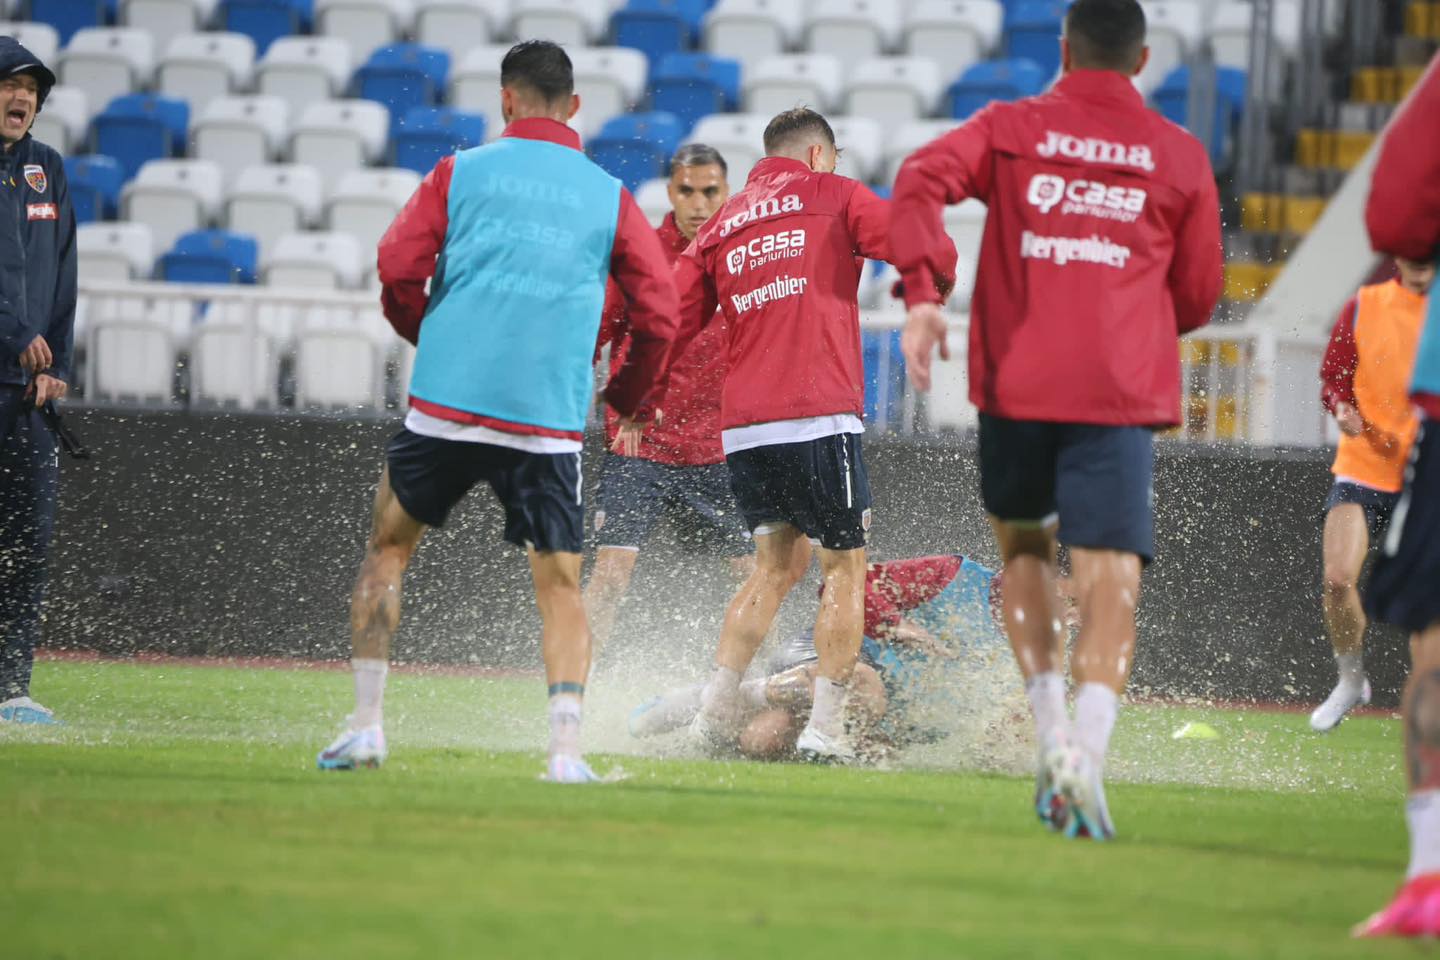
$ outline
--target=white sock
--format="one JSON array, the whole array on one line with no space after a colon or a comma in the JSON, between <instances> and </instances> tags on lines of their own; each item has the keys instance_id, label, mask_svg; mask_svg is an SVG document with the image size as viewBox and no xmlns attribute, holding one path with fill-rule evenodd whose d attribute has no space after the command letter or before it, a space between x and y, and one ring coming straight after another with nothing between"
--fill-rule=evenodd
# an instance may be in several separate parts
<instances>
[{"instance_id":1,"label":"white sock","mask_svg":"<svg viewBox=\"0 0 1440 960\"><path fill-rule=\"evenodd\" d=\"M722 715L734 712L739 695L740 673L727 667L718 666L702 692L701 701L703 712L713 715Z\"/></svg>"},{"instance_id":2,"label":"white sock","mask_svg":"<svg viewBox=\"0 0 1440 960\"><path fill-rule=\"evenodd\" d=\"M1103 766L1118 709L1118 698L1114 691L1104 684L1089 682L1080 685L1076 695L1073 726L1076 739L1098 764Z\"/></svg>"},{"instance_id":3,"label":"white sock","mask_svg":"<svg viewBox=\"0 0 1440 960\"><path fill-rule=\"evenodd\" d=\"M1364 682L1363 654L1359 653L1351 654L1336 654L1336 660L1340 682L1352 684L1357 686Z\"/></svg>"},{"instance_id":4,"label":"white sock","mask_svg":"<svg viewBox=\"0 0 1440 960\"><path fill-rule=\"evenodd\" d=\"M1424 874L1440 872L1440 790L1431 789L1410 793L1406 805L1406 816L1409 832L1411 849L1407 880Z\"/></svg>"},{"instance_id":5,"label":"white sock","mask_svg":"<svg viewBox=\"0 0 1440 960\"><path fill-rule=\"evenodd\" d=\"M350 721L352 729L360 729L371 726L380 726L383 721L383 699L388 670L388 661L374 658L353 658L351 662L353 672L356 706Z\"/></svg>"},{"instance_id":6,"label":"white sock","mask_svg":"<svg viewBox=\"0 0 1440 960\"><path fill-rule=\"evenodd\" d=\"M1043 748L1048 740L1052 740L1066 729L1068 719L1065 701L1065 686L1063 678L1056 671L1046 671L1032 676L1025 684L1026 693L1030 703L1035 724L1037 741Z\"/></svg>"},{"instance_id":7,"label":"white sock","mask_svg":"<svg viewBox=\"0 0 1440 960\"><path fill-rule=\"evenodd\" d=\"M844 732L844 713L848 689L846 684L817 675L815 679L813 704L809 725L818 732L831 737L841 737Z\"/></svg>"},{"instance_id":8,"label":"white sock","mask_svg":"<svg viewBox=\"0 0 1440 960\"><path fill-rule=\"evenodd\" d=\"M763 710L770 706L767 691L769 678L757 678L740 683L738 690L740 701L748 710Z\"/></svg>"},{"instance_id":9,"label":"white sock","mask_svg":"<svg viewBox=\"0 0 1440 960\"><path fill-rule=\"evenodd\" d=\"M580 694L569 692L551 694L549 701L550 744L549 751L551 755L580 756L580 731L582 712L582 699Z\"/></svg>"}]
</instances>

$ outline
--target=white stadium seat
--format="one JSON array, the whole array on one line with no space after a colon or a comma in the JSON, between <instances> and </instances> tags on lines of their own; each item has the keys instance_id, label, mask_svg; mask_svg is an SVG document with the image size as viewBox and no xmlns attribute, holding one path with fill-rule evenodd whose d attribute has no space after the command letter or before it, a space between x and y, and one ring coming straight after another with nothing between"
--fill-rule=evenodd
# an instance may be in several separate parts
<instances>
[{"instance_id":1,"label":"white stadium seat","mask_svg":"<svg viewBox=\"0 0 1440 960\"><path fill-rule=\"evenodd\" d=\"M209 160L151 160L143 165L135 178L126 184L122 196L122 219L146 224L151 231L156 251L160 254L168 252L182 233L209 227L218 215L222 195L223 175L219 166Z\"/></svg>"},{"instance_id":2,"label":"white stadium seat","mask_svg":"<svg viewBox=\"0 0 1440 960\"><path fill-rule=\"evenodd\" d=\"M278 406L279 369L282 351L289 337L287 319L293 308L253 302L212 302L192 333L189 364L191 403L198 406L220 406L247 409Z\"/></svg>"},{"instance_id":3,"label":"white stadium seat","mask_svg":"<svg viewBox=\"0 0 1440 960\"><path fill-rule=\"evenodd\" d=\"M420 175L408 169L390 168L353 171L342 176L331 195L327 218L328 229L354 235L360 250L364 269L368 275L375 271L377 242L420 183Z\"/></svg>"},{"instance_id":4,"label":"white stadium seat","mask_svg":"<svg viewBox=\"0 0 1440 960\"><path fill-rule=\"evenodd\" d=\"M339 96L348 84L352 68L352 59L349 46L343 39L312 36L308 37L284 37L274 41L259 62L256 72L257 93L281 97L287 102L291 119L298 118L310 104Z\"/></svg>"},{"instance_id":5,"label":"white stadium seat","mask_svg":"<svg viewBox=\"0 0 1440 960\"><path fill-rule=\"evenodd\" d=\"M946 207L943 215L944 229L954 242L959 256L964 260L972 264L977 263L985 224L986 206L978 200L970 199L956 205ZM959 284L964 281L957 277L957 296L959 292Z\"/></svg>"},{"instance_id":6,"label":"white stadium seat","mask_svg":"<svg viewBox=\"0 0 1440 960\"><path fill-rule=\"evenodd\" d=\"M726 160L732 193L741 188L754 164L764 156L763 133L773 115L736 113L732 114L713 114L703 118L698 122L687 141L707 144L718 150Z\"/></svg>"},{"instance_id":7,"label":"white stadium seat","mask_svg":"<svg viewBox=\"0 0 1440 960\"><path fill-rule=\"evenodd\" d=\"M142 89L149 81L154 65L153 39L147 31L136 28L89 27L78 30L60 57L59 83L83 89L92 110L102 112L114 98Z\"/></svg>"},{"instance_id":8,"label":"white stadium seat","mask_svg":"<svg viewBox=\"0 0 1440 960\"><path fill-rule=\"evenodd\" d=\"M883 126L869 117L857 116L842 116L828 118L842 154L837 172L843 175L869 183L878 176L881 166L883 147Z\"/></svg>"},{"instance_id":9,"label":"white stadium seat","mask_svg":"<svg viewBox=\"0 0 1440 960\"><path fill-rule=\"evenodd\" d=\"M359 287L362 272L360 248L353 235L340 232L307 232L286 234L276 241L263 269L265 283L271 286L334 289Z\"/></svg>"},{"instance_id":10,"label":"white stadium seat","mask_svg":"<svg viewBox=\"0 0 1440 960\"><path fill-rule=\"evenodd\" d=\"M930 115L935 109L943 88L940 71L933 61L922 57L890 57L863 61L848 73L845 96L846 113L875 120L888 135L905 123Z\"/></svg>"},{"instance_id":11,"label":"white stadium seat","mask_svg":"<svg viewBox=\"0 0 1440 960\"><path fill-rule=\"evenodd\" d=\"M91 116L86 95L82 89L56 85L47 96L44 108L36 117L31 132L34 138L51 146L63 154L83 151Z\"/></svg>"},{"instance_id":12,"label":"white stadium seat","mask_svg":"<svg viewBox=\"0 0 1440 960\"><path fill-rule=\"evenodd\" d=\"M762 61L746 73L744 80L745 109L749 112L774 115L797 106L806 105L822 112L829 110L838 98L841 85L841 65L839 59L823 54L800 54L775 57Z\"/></svg>"},{"instance_id":13,"label":"white stadium seat","mask_svg":"<svg viewBox=\"0 0 1440 960\"><path fill-rule=\"evenodd\" d=\"M704 30L704 47L711 54L740 61L744 70L768 58L782 54L796 42L800 32L802 5L794 0L720 0L706 15Z\"/></svg>"},{"instance_id":14,"label":"white stadium seat","mask_svg":"<svg viewBox=\"0 0 1440 960\"><path fill-rule=\"evenodd\" d=\"M383 403L385 383L385 358L390 339L381 332L388 329L376 308L369 317L337 316L333 322L326 322L321 311L314 311L296 333L295 350L296 406L301 409L316 408L376 409Z\"/></svg>"},{"instance_id":15,"label":"white stadium seat","mask_svg":"<svg viewBox=\"0 0 1440 960\"><path fill-rule=\"evenodd\" d=\"M135 279L148 279L152 272L155 258L153 238L149 227L142 223L120 222L98 222L77 225L76 241L80 275L88 280L119 282Z\"/></svg>"},{"instance_id":16,"label":"white stadium seat","mask_svg":"<svg viewBox=\"0 0 1440 960\"><path fill-rule=\"evenodd\" d=\"M936 62L945 85L952 82L969 67L983 60L999 46L1004 13L1000 0L920 0L912 6L904 19L902 48L910 55L927 57Z\"/></svg>"},{"instance_id":17,"label":"white stadium seat","mask_svg":"<svg viewBox=\"0 0 1440 960\"><path fill-rule=\"evenodd\" d=\"M211 100L250 88L254 71L255 45L250 37L240 33L210 32L178 36L171 41L158 67L157 90L161 95L189 100L192 117L200 117Z\"/></svg>"},{"instance_id":18,"label":"white stadium seat","mask_svg":"<svg viewBox=\"0 0 1440 960\"><path fill-rule=\"evenodd\" d=\"M9 21L0 23L0 35L13 37L44 63L54 68L60 48L59 35L55 28L46 23L34 21Z\"/></svg>"},{"instance_id":19,"label":"white stadium seat","mask_svg":"<svg viewBox=\"0 0 1440 960\"><path fill-rule=\"evenodd\" d=\"M1216 65L1248 70L1253 6L1243 0L1225 0L1213 8L1209 29L1209 39ZM1299 3L1275 0L1273 20L1275 48L1282 56L1272 59L1274 68L1271 75L1270 92L1272 99L1278 99L1284 95L1281 89L1285 59L1294 57L1298 49L1300 29Z\"/></svg>"},{"instance_id":20,"label":"white stadium seat","mask_svg":"<svg viewBox=\"0 0 1440 960\"><path fill-rule=\"evenodd\" d=\"M463 59L452 72L449 82L448 103L456 109L484 115L487 122L487 136L491 138L499 135L504 125L500 109L500 65L510 47L503 45L492 45L474 48L465 54Z\"/></svg>"},{"instance_id":21,"label":"white stadium seat","mask_svg":"<svg viewBox=\"0 0 1440 960\"><path fill-rule=\"evenodd\" d=\"M175 301L160 302L141 297L103 297L92 297L88 309L88 326L85 398L136 401L169 405L172 399L178 349L188 336L189 304L182 304L178 310Z\"/></svg>"},{"instance_id":22,"label":"white stadium seat","mask_svg":"<svg viewBox=\"0 0 1440 960\"><path fill-rule=\"evenodd\" d=\"M376 48L396 42L409 30L413 22L414 10L412 0L315 0L315 33L343 40L349 47L353 64L363 64Z\"/></svg>"},{"instance_id":23,"label":"white stadium seat","mask_svg":"<svg viewBox=\"0 0 1440 960\"><path fill-rule=\"evenodd\" d=\"M643 100L648 67L646 54L631 48L617 47L576 48L569 52L574 70L575 90L580 96L587 123L591 129L597 129L609 118L628 111Z\"/></svg>"},{"instance_id":24,"label":"white stadium seat","mask_svg":"<svg viewBox=\"0 0 1440 960\"><path fill-rule=\"evenodd\" d=\"M968 365L968 329L953 323L946 339L950 356L949 361L937 361L932 364L932 388L926 400L927 420L930 430L974 430L979 423L976 408L969 402Z\"/></svg>"},{"instance_id":25,"label":"white stadium seat","mask_svg":"<svg viewBox=\"0 0 1440 960\"><path fill-rule=\"evenodd\" d=\"M1172 70L1185 64L1190 52L1196 48L1202 37L1201 13L1199 5L1193 0L1147 0L1143 5L1147 23L1147 44L1150 50L1149 61L1139 77L1141 90L1147 93L1155 89Z\"/></svg>"},{"instance_id":26,"label":"white stadium seat","mask_svg":"<svg viewBox=\"0 0 1440 960\"><path fill-rule=\"evenodd\" d=\"M513 32L516 37L531 39L545 39L576 48L598 43L606 31L611 10L605 0L513 0Z\"/></svg>"},{"instance_id":27,"label":"white stadium seat","mask_svg":"<svg viewBox=\"0 0 1440 960\"><path fill-rule=\"evenodd\" d=\"M673 209L668 194L669 180L664 178L653 178L641 184L634 195L636 202L652 226L658 227L666 215Z\"/></svg>"},{"instance_id":28,"label":"white stadium seat","mask_svg":"<svg viewBox=\"0 0 1440 960\"><path fill-rule=\"evenodd\" d=\"M807 49L837 57L847 64L879 56L894 47L898 35L899 21L899 5L892 0L825 0L811 7L807 22L805 45Z\"/></svg>"},{"instance_id":29,"label":"white stadium seat","mask_svg":"<svg viewBox=\"0 0 1440 960\"><path fill-rule=\"evenodd\" d=\"M415 23L415 38L418 43L446 50L454 62L458 62L468 50L478 46L484 46L506 35L510 19L510 0L418 0Z\"/></svg>"},{"instance_id":30,"label":"white stadium seat","mask_svg":"<svg viewBox=\"0 0 1440 960\"><path fill-rule=\"evenodd\" d=\"M152 35L155 53L159 54L167 51L172 39L204 28L212 18L217 0L121 0L120 11L120 22L127 26L144 30Z\"/></svg>"},{"instance_id":31,"label":"white stadium seat","mask_svg":"<svg viewBox=\"0 0 1440 960\"><path fill-rule=\"evenodd\" d=\"M192 128L193 156L218 163L228 184L246 168L267 163L279 155L286 141L288 108L284 100L273 96L245 96L241 97L222 97L211 101Z\"/></svg>"},{"instance_id":32,"label":"white stadium seat","mask_svg":"<svg viewBox=\"0 0 1440 960\"><path fill-rule=\"evenodd\" d=\"M942 135L955 128L959 122L954 120L917 120L902 125L886 137L883 181L892 185L903 161L912 153Z\"/></svg>"},{"instance_id":33,"label":"white stadium seat","mask_svg":"<svg viewBox=\"0 0 1440 960\"><path fill-rule=\"evenodd\" d=\"M389 113L383 105L368 100L349 99L312 103L293 127L292 158L294 162L316 166L326 183L337 181L343 173L377 162L385 148L389 125Z\"/></svg>"},{"instance_id":34,"label":"white stadium seat","mask_svg":"<svg viewBox=\"0 0 1440 960\"><path fill-rule=\"evenodd\" d=\"M319 172L312 167L295 164L272 164L246 168L238 176L225 197L225 219L228 230L254 236L262 263L281 236L314 226L318 223L322 205L323 185Z\"/></svg>"}]
</instances>

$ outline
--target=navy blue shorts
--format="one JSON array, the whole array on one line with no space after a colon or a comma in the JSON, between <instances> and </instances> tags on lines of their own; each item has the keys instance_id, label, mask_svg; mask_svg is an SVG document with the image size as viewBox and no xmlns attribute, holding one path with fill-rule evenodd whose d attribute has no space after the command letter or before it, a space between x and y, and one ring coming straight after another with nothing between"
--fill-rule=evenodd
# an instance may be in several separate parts
<instances>
[{"instance_id":1,"label":"navy blue shorts","mask_svg":"<svg viewBox=\"0 0 1440 960\"><path fill-rule=\"evenodd\" d=\"M1371 537L1377 537L1386 529L1401 494L1376 490L1350 481L1335 480L1326 499L1324 509L1326 514L1341 504L1356 504L1362 508Z\"/></svg>"},{"instance_id":2,"label":"navy blue shorts","mask_svg":"<svg viewBox=\"0 0 1440 960\"><path fill-rule=\"evenodd\" d=\"M758 536L783 523L793 526L828 550L846 550L864 548L870 521L871 493L862 454L860 434L839 434L803 442L760 446L727 455L735 498L749 529Z\"/></svg>"},{"instance_id":3,"label":"navy blue shorts","mask_svg":"<svg viewBox=\"0 0 1440 960\"><path fill-rule=\"evenodd\" d=\"M983 503L990 514L1001 521L1049 523L1058 518L1058 539L1069 547L1117 550L1137 554L1147 563L1152 559L1154 546L1153 513L1153 432L1148 428L1013 420L981 414L979 420L979 454Z\"/></svg>"},{"instance_id":4,"label":"navy blue shorts","mask_svg":"<svg viewBox=\"0 0 1440 960\"><path fill-rule=\"evenodd\" d=\"M669 465L607 451L600 482L594 524L600 547L639 548L668 510L674 512L682 541L710 545L730 556L744 556L752 551L751 539L732 494L729 467L724 463L690 466Z\"/></svg>"},{"instance_id":5,"label":"navy blue shorts","mask_svg":"<svg viewBox=\"0 0 1440 960\"><path fill-rule=\"evenodd\" d=\"M1412 453L1406 476L1406 483L1385 536L1366 591L1365 607L1372 618L1418 632L1440 621L1440 421L1426 419Z\"/></svg>"},{"instance_id":6,"label":"navy blue shorts","mask_svg":"<svg viewBox=\"0 0 1440 960\"><path fill-rule=\"evenodd\" d=\"M443 526L451 509L480 481L488 482L505 511L504 540L521 547L532 546L539 552L583 552L583 515L580 452L550 454L534 453L491 444L428 437L403 429L390 440L386 450L390 484L403 508L415 519L434 528Z\"/></svg>"}]
</instances>

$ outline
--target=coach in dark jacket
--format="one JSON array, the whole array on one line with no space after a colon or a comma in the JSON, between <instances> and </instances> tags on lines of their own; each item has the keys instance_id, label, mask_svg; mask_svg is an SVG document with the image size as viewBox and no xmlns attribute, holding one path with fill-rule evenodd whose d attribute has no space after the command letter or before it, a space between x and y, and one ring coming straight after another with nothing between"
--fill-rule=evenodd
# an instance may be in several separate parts
<instances>
[{"instance_id":1,"label":"coach in dark jacket","mask_svg":"<svg viewBox=\"0 0 1440 960\"><path fill-rule=\"evenodd\" d=\"M54 723L53 714L29 697L31 666L40 631L40 611L45 589L47 555L53 527L58 479L57 441L41 412L44 406L65 396L72 371L74 317L77 297L76 230L60 154L30 137L30 128L55 80L53 73L12 37L0 37L0 244L0 722Z\"/></svg>"}]
</instances>

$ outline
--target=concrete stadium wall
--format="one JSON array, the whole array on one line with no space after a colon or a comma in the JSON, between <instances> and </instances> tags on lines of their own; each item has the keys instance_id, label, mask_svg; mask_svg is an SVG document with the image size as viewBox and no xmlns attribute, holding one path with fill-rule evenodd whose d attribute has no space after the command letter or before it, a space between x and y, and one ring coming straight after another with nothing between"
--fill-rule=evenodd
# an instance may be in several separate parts
<instances>
[{"instance_id":1,"label":"concrete stadium wall","mask_svg":"<svg viewBox=\"0 0 1440 960\"><path fill-rule=\"evenodd\" d=\"M95 454L90 462L65 461L45 645L122 654L144 650L184 655L340 658L348 654L348 593L361 553L384 443L397 421L76 410L69 417ZM1163 443L1157 465L1158 559L1146 575L1133 691L1144 693L1274 701L1320 699L1334 679L1319 613L1320 512L1328 482L1325 451L1232 450ZM528 667L538 663L538 623L521 554L499 542L500 514L491 496L469 497L444 530L429 534L407 579L404 615L395 652L400 659ZM871 553L879 558L962 551L993 565L994 550L980 505L972 445L966 438L872 439L866 451L877 499ZM707 661L732 584L724 565L666 529L642 559L610 655L699 673ZM1381 701L1393 702L1408 662L1402 637L1385 630L1372 634L1367 659ZM814 592L798 590L782 615L789 629L814 617ZM585 460L587 488L598 474L598 449Z\"/></svg>"}]
</instances>

